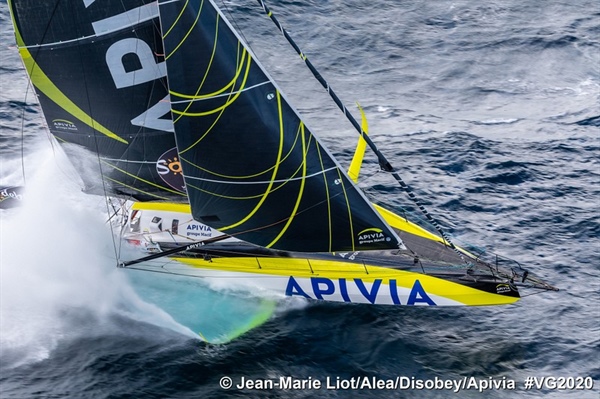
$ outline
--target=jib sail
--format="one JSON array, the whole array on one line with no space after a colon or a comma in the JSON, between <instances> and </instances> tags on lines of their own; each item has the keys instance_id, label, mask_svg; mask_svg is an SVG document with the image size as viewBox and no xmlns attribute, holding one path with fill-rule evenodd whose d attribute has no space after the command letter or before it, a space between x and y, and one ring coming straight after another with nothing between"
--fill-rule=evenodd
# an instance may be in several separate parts
<instances>
[{"instance_id":1,"label":"jib sail","mask_svg":"<svg viewBox=\"0 0 600 399\"><path fill-rule=\"evenodd\" d=\"M175 134L192 212L195 219L237 237L266 247L299 251L347 251L390 248L399 248L400 240L352 183L341 167L312 134L215 5L208 0L173 1L159 1L160 15Z\"/></svg>"}]
</instances>

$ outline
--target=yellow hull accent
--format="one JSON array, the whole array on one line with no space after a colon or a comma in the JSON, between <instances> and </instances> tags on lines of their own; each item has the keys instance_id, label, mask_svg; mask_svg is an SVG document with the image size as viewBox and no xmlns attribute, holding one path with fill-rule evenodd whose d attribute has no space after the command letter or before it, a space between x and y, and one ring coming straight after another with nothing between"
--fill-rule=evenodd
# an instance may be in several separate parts
<instances>
[{"instance_id":1,"label":"yellow hull accent","mask_svg":"<svg viewBox=\"0 0 600 399\"><path fill-rule=\"evenodd\" d=\"M378 205L373 204L374 207L380 214L389 225L399 230L425 238L438 242L445 242L442 238L428 231L405 218L402 217Z\"/></svg>"},{"instance_id":2,"label":"yellow hull accent","mask_svg":"<svg viewBox=\"0 0 600 399\"><path fill-rule=\"evenodd\" d=\"M158 202L157 202L135 202L132 206L131 210L138 210L161 211L174 212L191 214L191 209L189 204L185 203Z\"/></svg>"},{"instance_id":3,"label":"yellow hull accent","mask_svg":"<svg viewBox=\"0 0 600 399\"><path fill-rule=\"evenodd\" d=\"M416 224L376 204L373 204L374 207L389 225L399 230L441 243L445 243L445 240L439 236L428 231ZM465 254L466 254L474 258L477 257L467 251L457 246L456 248Z\"/></svg>"},{"instance_id":4,"label":"yellow hull accent","mask_svg":"<svg viewBox=\"0 0 600 399\"><path fill-rule=\"evenodd\" d=\"M344 279L348 280L359 279L367 283L373 283L376 279L380 279L382 285L389 285L391 280L395 280L396 287L410 289L418 280L428 294L434 295L469 306L498 305L515 303L519 298L482 291L468 286L432 276L414 272L371 265L365 265L342 260L310 259L308 253L306 258L250 257L212 258L209 262L203 259L183 257L173 257L172 259L191 267L228 273L245 273L254 275L254 278L288 278L309 279L313 277L325 278L335 281L339 279ZM444 242L441 238L400 216L375 204L375 208L390 225L406 232L439 242ZM154 202L137 203L132 206L132 210L149 210L175 212L190 214L191 210L189 204Z\"/></svg>"},{"instance_id":5,"label":"yellow hull accent","mask_svg":"<svg viewBox=\"0 0 600 399\"><path fill-rule=\"evenodd\" d=\"M516 302L519 298L485 292L467 286L431 276L418 273L375 266L358 264L349 262L312 259L288 258L262 258L252 257L214 258L209 261L202 259L178 257L172 259L195 268L214 270L233 273L248 273L262 277L289 277L310 279L312 277L326 278L331 280L344 279L348 280L359 279L365 282L372 283L377 279L382 279L381 285L389 285L389 279L395 280L397 287L412 288L417 279L428 294L436 295L469 306L477 306L510 304Z\"/></svg>"}]
</instances>

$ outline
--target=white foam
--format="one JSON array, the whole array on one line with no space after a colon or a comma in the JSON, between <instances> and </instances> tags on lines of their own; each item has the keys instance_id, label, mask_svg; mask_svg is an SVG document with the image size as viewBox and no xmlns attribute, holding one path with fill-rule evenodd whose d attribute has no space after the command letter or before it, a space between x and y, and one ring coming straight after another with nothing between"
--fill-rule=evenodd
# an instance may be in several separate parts
<instances>
[{"instance_id":1,"label":"white foam","mask_svg":"<svg viewBox=\"0 0 600 399\"><path fill-rule=\"evenodd\" d=\"M28 158L37 160L36 172L28 176L23 206L0 214L0 346L3 357L25 362L44 359L62 339L86 334L89 328L66 323L65 316L71 310L83 311L98 326L109 329L111 317L118 314L194 336L188 329L178 324L159 308L141 301L127 283L125 276L117 270L112 233L106 222L106 206L103 198L86 195L82 193L75 173L64 159L54 151L47 148L33 154Z\"/></svg>"}]
</instances>

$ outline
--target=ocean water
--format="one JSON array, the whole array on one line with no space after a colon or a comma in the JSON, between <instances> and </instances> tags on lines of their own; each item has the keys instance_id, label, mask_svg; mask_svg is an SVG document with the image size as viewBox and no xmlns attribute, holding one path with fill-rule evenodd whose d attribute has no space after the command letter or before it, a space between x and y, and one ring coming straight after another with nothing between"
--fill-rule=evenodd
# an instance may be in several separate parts
<instances>
[{"instance_id":1,"label":"ocean water","mask_svg":"<svg viewBox=\"0 0 600 399\"><path fill-rule=\"evenodd\" d=\"M115 245L103 217L103 200L81 195L76 174L48 137L40 109L29 86L14 44L6 0L0 6L0 186L25 183L29 189L25 210L0 213L0 398L219 398L226 397L311 398L386 397L407 398L598 398L600 394L600 120L600 5L595 1L382 1L272 1L268 5L349 108L358 101L368 114L371 136L430 211L453 236L517 260L562 290L526 297L514 305L482 308L413 308L282 301L269 321L227 344L205 344L158 307L139 298L115 266ZM253 0L219 2L311 127L345 165L350 161L357 136L353 130ZM451 389L335 389L275 390L223 389L219 384L226 375L237 385L242 379L276 379L283 377L335 382L363 377L431 381L470 378L502 385L453 393ZM361 186L395 207L406 204L402 190L376 169L375 157L367 157ZM527 377L580 377L594 382L593 390L525 388ZM216 290L220 298L230 293Z\"/></svg>"}]
</instances>

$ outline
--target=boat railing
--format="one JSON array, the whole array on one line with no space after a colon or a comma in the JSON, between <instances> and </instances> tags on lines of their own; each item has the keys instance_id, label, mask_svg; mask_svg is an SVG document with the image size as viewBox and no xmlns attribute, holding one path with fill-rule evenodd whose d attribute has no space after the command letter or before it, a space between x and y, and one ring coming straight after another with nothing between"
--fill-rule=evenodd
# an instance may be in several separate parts
<instances>
[{"instance_id":1,"label":"boat railing","mask_svg":"<svg viewBox=\"0 0 600 399\"><path fill-rule=\"evenodd\" d=\"M345 262L343 267L340 266L339 260L314 259L302 258L286 258L254 257L255 267L263 271L270 270L283 270L291 272L296 271L301 271L308 272L312 275L318 275L327 272L345 272L364 273L366 276L370 274L367 264L363 261L357 262ZM285 259L285 266L281 266L281 259Z\"/></svg>"}]
</instances>

